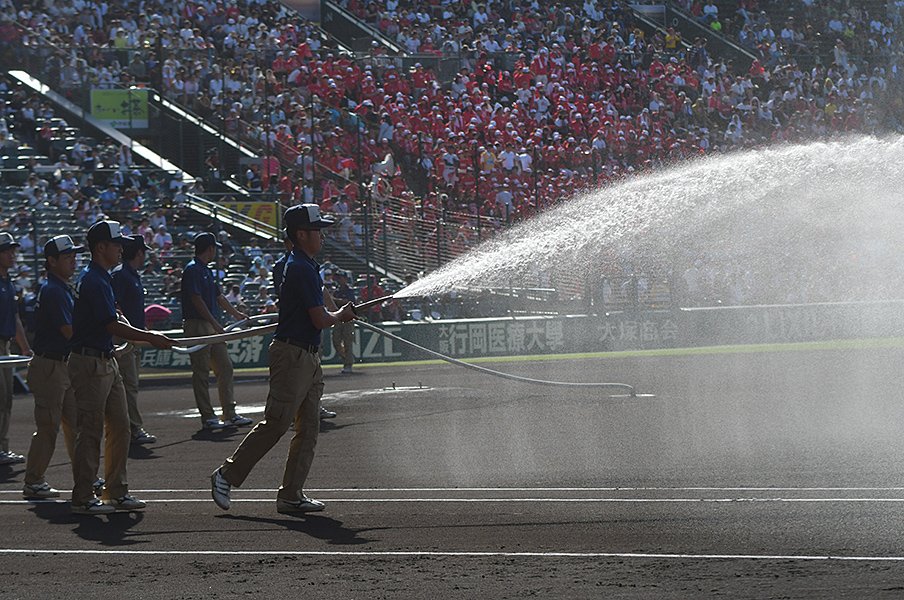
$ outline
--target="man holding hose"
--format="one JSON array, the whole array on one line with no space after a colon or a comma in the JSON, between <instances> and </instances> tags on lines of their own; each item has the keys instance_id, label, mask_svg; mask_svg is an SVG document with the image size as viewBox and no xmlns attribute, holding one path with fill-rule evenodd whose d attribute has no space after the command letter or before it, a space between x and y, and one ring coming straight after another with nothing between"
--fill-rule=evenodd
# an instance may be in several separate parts
<instances>
[{"instance_id":1,"label":"man holding hose","mask_svg":"<svg viewBox=\"0 0 904 600\"><path fill-rule=\"evenodd\" d=\"M323 283L314 257L322 248L322 229L333 224L334 220L323 217L316 204L302 204L287 209L284 218L287 236L292 241L293 249L287 259L282 283L279 289L279 323L269 350L270 387L263 420L252 429L233 454L211 476L212 496L216 504L224 510L230 509L230 487L241 485L257 462L277 443L294 422L295 428L286 463L282 484L277 493L277 512L295 514L324 510L324 504L305 495L303 489L312 462L319 429L320 401L323 389L323 376L318 352L321 339L321 331L336 324L353 320L355 316L351 302L332 313L324 308Z\"/></svg>"},{"instance_id":2,"label":"man holding hose","mask_svg":"<svg viewBox=\"0 0 904 600\"><path fill-rule=\"evenodd\" d=\"M181 296L185 335L191 337L221 334L225 331L218 318L222 309L238 320L246 320L248 316L237 310L223 295L208 264L215 259L217 248L222 246L211 232L201 232L194 238L195 256L183 270ZM208 346L191 354L192 384L197 407L205 430L221 430L227 427L238 427L250 425L252 420L236 413L236 403L234 398L233 367L225 343L220 342ZM210 400L209 379L211 365L216 376L220 403L222 410L222 420L216 417Z\"/></svg>"}]
</instances>

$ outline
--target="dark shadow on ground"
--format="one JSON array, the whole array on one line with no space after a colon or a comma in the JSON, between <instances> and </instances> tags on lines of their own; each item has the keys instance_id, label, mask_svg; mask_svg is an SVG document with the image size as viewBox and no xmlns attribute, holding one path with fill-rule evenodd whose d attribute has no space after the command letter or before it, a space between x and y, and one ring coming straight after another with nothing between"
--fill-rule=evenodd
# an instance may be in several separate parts
<instances>
[{"instance_id":1,"label":"dark shadow on ground","mask_svg":"<svg viewBox=\"0 0 904 600\"><path fill-rule=\"evenodd\" d=\"M25 470L25 464L19 464L17 465L4 465L0 466L0 483L7 483L14 482L18 480L21 481L20 476L24 474Z\"/></svg>"},{"instance_id":2,"label":"dark shadow on ground","mask_svg":"<svg viewBox=\"0 0 904 600\"><path fill-rule=\"evenodd\" d=\"M238 428L232 427L216 431L202 429L191 435L191 439L197 441L230 442L234 442L237 437L244 438L250 428Z\"/></svg>"},{"instance_id":3,"label":"dark shadow on ground","mask_svg":"<svg viewBox=\"0 0 904 600\"><path fill-rule=\"evenodd\" d=\"M268 518L243 515L218 515L216 518L259 523L269 523L319 539L327 541L330 545L359 545L379 541L371 538L359 537L360 533L379 530L388 528L370 528L354 529L343 527L343 522L327 517L302 513L297 517L289 516L278 518Z\"/></svg>"},{"instance_id":4,"label":"dark shadow on ground","mask_svg":"<svg viewBox=\"0 0 904 600\"><path fill-rule=\"evenodd\" d=\"M131 459L145 460L150 459L157 459L162 457L155 454L154 449L143 445L131 444L129 450L128 457Z\"/></svg>"},{"instance_id":5,"label":"dark shadow on ground","mask_svg":"<svg viewBox=\"0 0 904 600\"><path fill-rule=\"evenodd\" d=\"M343 429L349 425L347 424L338 424L331 420L320 419L319 433L327 433L331 431L337 431Z\"/></svg>"},{"instance_id":6,"label":"dark shadow on ground","mask_svg":"<svg viewBox=\"0 0 904 600\"><path fill-rule=\"evenodd\" d=\"M87 541L97 542L105 546L127 546L149 542L138 538L144 534L128 532L131 528L139 524L144 519L144 514L139 511L129 513L125 512L114 513L107 515L75 515L71 513L71 505L67 502L58 502L54 503L36 503L28 510L50 524L65 525L75 525L73 532L81 538Z\"/></svg>"}]
</instances>

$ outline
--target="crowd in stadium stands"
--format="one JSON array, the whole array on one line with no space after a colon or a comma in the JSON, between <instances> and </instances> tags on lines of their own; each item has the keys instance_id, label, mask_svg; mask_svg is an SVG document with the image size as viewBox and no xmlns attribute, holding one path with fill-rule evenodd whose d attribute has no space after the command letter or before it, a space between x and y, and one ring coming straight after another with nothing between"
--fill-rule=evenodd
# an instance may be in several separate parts
<instances>
[{"instance_id":1,"label":"crowd in stadium stands","mask_svg":"<svg viewBox=\"0 0 904 600\"><path fill-rule=\"evenodd\" d=\"M706 26L736 39L745 48L759 54L769 65L778 64L799 53L815 53L821 44L830 44L835 62L845 68L852 68L850 54L862 57L881 57L896 48L898 41L895 35L895 27L901 24L901 2L892 3L893 11L889 14L889 2L874 2L871 7L851 0L800 0L794 3L765 0L739 0L733 14L721 14L718 6L710 0L677 0L677 4Z\"/></svg>"},{"instance_id":2,"label":"crowd in stadium stands","mask_svg":"<svg viewBox=\"0 0 904 600\"><path fill-rule=\"evenodd\" d=\"M21 172L28 173L22 185L3 187L0 230L12 233L20 244L21 255L14 279L25 303L34 302L34 291L41 282L40 261L32 260L48 237L66 232L79 241L89 225L106 216L120 220L124 234L141 234L152 249L143 273L150 295L148 302L173 307L181 278L181 268L193 252L192 231L181 231L174 236L168 229L181 215L177 200L183 192L180 180L149 169L141 170L133 161L128 147L79 135L73 138L56 137L75 133L77 129L69 127L38 94L3 79L0 83L0 129L2 144L0 181L16 181ZM261 287L246 303L257 310L273 305L267 271L262 264L272 268L273 258L256 245L246 248L235 246L225 231L220 231L220 238L224 248L217 265L221 280L227 280L228 260L252 262L245 275L240 272L243 291L247 282ZM23 155L29 158L25 169L9 169L8 160L20 160Z\"/></svg>"},{"instance_id":3,"label":"crowd in stadium stands","mask_svg":"<svg viewBox=\"0 0 904 600\"><path fill-rule=\"evenodd\" d=\"M79 49L54 69L59 85L145 83L160 87L167 96L211 118L222 119L229 132L249 136L278 157L240 176L252 190L275 185L284 202L316 201L344 221L339 233L352 244L361 244L361 227L347 216L359 211L366 192L382 210L423 221L458 218L467 225L482 217L490 227L501 227L580 191L687 158L778 141L800 141L834 134L903 129L904 101L898 93L899 19L869 14L848 1L776 3L740 0L736 14L725 17L712 2L682 2L685 9L710 26L716 21L761 58L742 66L711 55L704 38L684 46L674 29L645 35L625 1L440 3L411 0L344 0L339 3L411 52L456 57L462 69L444 86L431 68L417 64L402 70L383 56L355 61L324 46L320 32L275 2L219 1L52 5L42 12L0 0L0 16L13 17L60 47ZM819 37L835 46L832 62L804 68L794 59ZM458 252L477 242L474 227L460 227L445 241ZM769 19L780 4L783 23Z\"/></svg>"}]
</instances>

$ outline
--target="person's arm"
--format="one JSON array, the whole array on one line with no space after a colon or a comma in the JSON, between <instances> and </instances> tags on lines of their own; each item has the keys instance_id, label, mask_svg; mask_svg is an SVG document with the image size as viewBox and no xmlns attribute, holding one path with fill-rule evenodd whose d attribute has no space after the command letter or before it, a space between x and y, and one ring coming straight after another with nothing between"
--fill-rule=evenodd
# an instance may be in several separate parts
<instances>
[{"instance_id":1,"label":"person's arm","mask_svg":"<svg viewBox=\"0 0 904 600\"><path fill-rule=\"evenodd\" d=\"M119 321L112 321L106 325L107 332L114 336L132 341L137 341L146 342L159 349L170 349L178 342L160 333L138 329Z\"/></svg>"},{"instance_id":2,"label":"person's arm","mask_svg":"<svg viewBox=\"0 0 904 600\"><path fill-rule=\"evenodd\" d=\"M238 320L247 320L248 316L234 307L222 294L217 296L217 302L221 309L225 311L233 317Z\"/></svg>"},{"instance_id":3,"label":"person's arm","mask_svg":"<svg viewBox=\"0 0 904 600\"><path fill-rule=\"evenodd\" d=\"M340 309L335 311L329 311L323 306L317 306L308 309L308 313L315 327L322 330L337 324L354 320L356 316L354 312L352 303L350 301Z\"/></svg>"},{"instance_id":4,"label":"person's arm","mask_svg":"<svg viewBox=\"0 0 904 600\"><path fill-rule=\"evenodd\" d=\"M24 355L31 356L33 353L25 333L25 330L17 313L15 318L16 326L16 338L17 344Z\"/></svg>"},{"instance_id":5,"label":"person's arm","mask_svg":"<svg viewBox=\"0 0 904 600\"><path fill-rule=\"evenodd\" d=\"M190 298L193 306L200 316L204 320L211 324L217 333L223 333L224 329L217 320L216 320L199 294L192 294Z\"/></svg>"}]
</instances>

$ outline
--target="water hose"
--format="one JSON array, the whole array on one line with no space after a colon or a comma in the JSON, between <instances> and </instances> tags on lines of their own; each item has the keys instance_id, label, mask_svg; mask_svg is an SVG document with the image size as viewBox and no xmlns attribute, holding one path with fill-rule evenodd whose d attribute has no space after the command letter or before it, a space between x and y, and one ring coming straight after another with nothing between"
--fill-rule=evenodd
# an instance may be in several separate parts
<instances>
[{"instance_id":1,"label":"water hose","mask_svg":"<svg viewBox=\"0 0 904 600\"><path fill-rule=\"evenodd\" d=\"M276 323L244 329L240 328L253 323L271 320L279 316L275 313L265 313L232 323L225 328L224 333L205 336L178 338L180 345L171 347L172 351L183 354L190 354L212 344L229 342L233 340L265 335L273 332L278 327ZM123 346L153 347L149 342L128 342ZM121 347L117 347L118 352Z\"/></svg>"},{"instance_id":2,"label":"water hose","mask_svg":"<svg viewBox=\"0 0 904 600\"><path fill-rule=\"evenodd\" d=\"M608 388L624 390L631 397L637 397L635 389L632 385L620 383L573 382L551 381L525 377L506 373L473 364L447 356L419 345L366 322L359 320L355 322L358 326L372 331L393 340L407 345L451 364L504 379L537 385L578 388Z\"/></svg>"},{"instance_id":3,"label":"water hose","mask_svg":"<svg viewBox=\"0 0 904 600\"><path fill-rule=\"evenodd\" d=\"M4 356L0 356L0 368L16 368L26 366L32 358L30 356L20 355L8 355Z\"/></svg>"},{"instance_id":4,"label":"water hose","mask_svg":"<svg viewBox=\"0 0 904 600\"><path fill-rule=\"evenodd\" d=\"M622 390L630 397L638 397L634 387L628 384L611 382L574 382L545 380L509 374L470 363L445 355L420 345L361 320L354 320L356 325L420 351L428 355L460 367L508 380L537 385L572 388L602 388ZM261 336L275 331L277 323L239 329L244 326L270 320L279 316L274 313L267 313L253 316L229 325L224 333L206 336L179 338L180 346L174 346L171 350L181 353L189 353L197 351L210 344L221 343L248 337ZM0 356L0 368L10 368L27 365L30 356ZM355 314L371 306L392 299L393 296L385 296L353 306ZM116 348L118 353L132 346L151 346L146 342L128 342ZM128 322L122 317L122 322Z\"/></svg>"}]
</instances>

